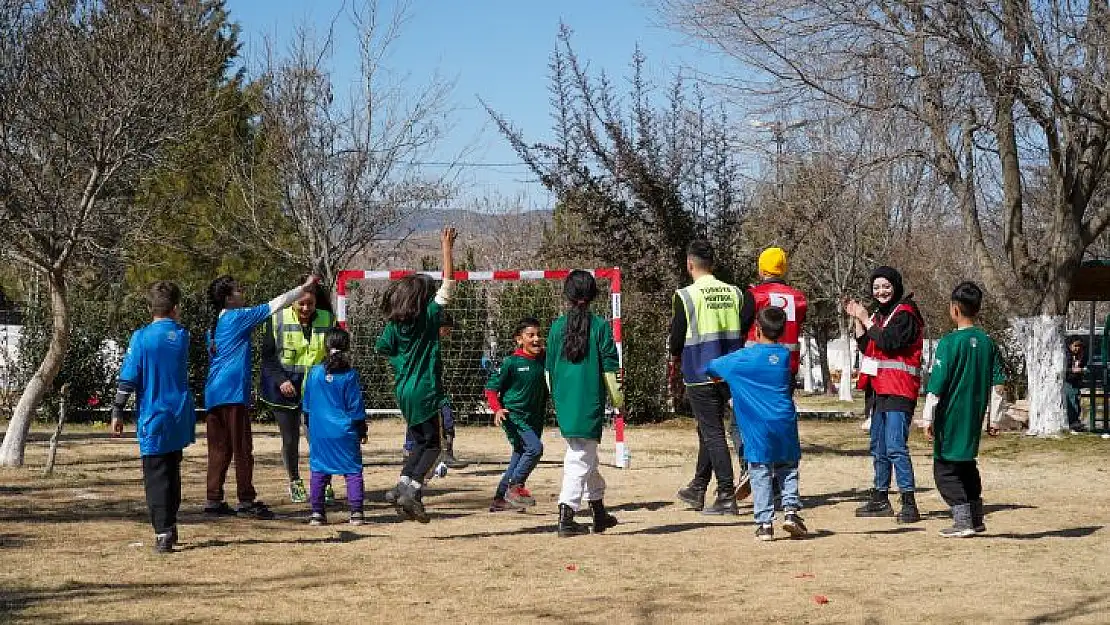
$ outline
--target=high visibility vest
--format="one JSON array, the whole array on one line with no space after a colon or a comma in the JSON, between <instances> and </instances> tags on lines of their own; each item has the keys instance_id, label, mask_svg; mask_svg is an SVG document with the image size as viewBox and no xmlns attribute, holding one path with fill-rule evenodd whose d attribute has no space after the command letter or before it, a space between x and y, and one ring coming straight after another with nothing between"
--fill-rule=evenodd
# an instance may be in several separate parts
<instances>
[{"instance_id":1,"label":"high visibility vest","mask_svg":"<svg viewBox=\"0 0 1110 625\"><path fill-rule=\"evenodd\" d=\"M675 296L681 300L685 313L687 330L682 355L681 371L686 385L704 384L714 382L708 375L706 370L710 361L743 347L740 314L744 299L742 289L718 280L710 274L700 278L689 286L677 291Z\"/></svg>"},{"instance_id":2,"label":"high visibility vest","mask_svg":"<svg viewBox=\"0 0 1110 625\"><path fill-rule=\"evenodd\" d=\"M263 369L261 397L267 404L286 407L296 407L300 403L299 394L305 375L311 367L324 361L327 356L327 349L325 345L325 335L330 328L334 327L335 322L333 314L324 310L317 310L312 321L311 330L307 338L295 311L291 308L287 308L273 316L272 321L273 336L279 360L285 376L297 389L298 397L288 398L280 393L280 385L284 380L273 379Z\"/></svg>"},{"instance_id":3,"label":"high visibility vest","mask_svg":"<svg viewBox=\"0 0 1110 625\"><path fill-rule=\"evenodd\" d=\"M920 392L921 382L924 322L912 306L903 303L896 306L881 324L884 328L894 316L900 312L904 312L913 316L917 325L915 340L907 347L892 353L880 351L873 340L868 343L861 361L860 372L857 388L865 390L869 383L875 394L898 396L916 400ZM873 323L877 323L877 312L871 319Z\"/></svg>"},{"instance_id":4,"label":"high visibility vest","mask_svg":"<svg viewBox=\"0 0 1110 625\"><path fill-rule=\"evenodd\" d=\"M805 320L807 309L807 300L802 292L778 280L767 280L748 289L753 298L756 314L768 306L776 306L786 313L786 324L782 335L778 342L789 349L791 353L791 365L792 373L796 374L800 367L800 341L801 327ZM748 344L754 343L756 329L754 323L746 336Z\"/></svg>"}]
</instances>

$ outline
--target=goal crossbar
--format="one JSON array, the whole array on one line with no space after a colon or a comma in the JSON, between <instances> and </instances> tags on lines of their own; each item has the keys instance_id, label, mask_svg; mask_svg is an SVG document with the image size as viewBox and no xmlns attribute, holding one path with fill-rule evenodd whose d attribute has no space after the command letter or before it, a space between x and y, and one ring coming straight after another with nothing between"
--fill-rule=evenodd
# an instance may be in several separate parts
<instances>
[{"instance_id":1,"label":"goal crossbar","mask_svg":"<svg viewBox=\"0 0 1110 625\"><path fill-rule=\"evenodd\" d=\"M370 270L348 269L337 273L336 290L336 320L339 327L347 328L349 283L360 281L394 281L419 273L437 280L444 279L441 271L394 270ZM536 270L454 271L452 277L457 282L472 281L552 281L563 280L571 273L571 269ZM620 368L623 376L623 332L621 316L621 270L617 266L588 270L596 279L609 281L612 314L611 325ZM628 467L625 439L625 418L622 410L616 410L614 415L615 465L624 468Z\"/></svg>"}]
</instances>

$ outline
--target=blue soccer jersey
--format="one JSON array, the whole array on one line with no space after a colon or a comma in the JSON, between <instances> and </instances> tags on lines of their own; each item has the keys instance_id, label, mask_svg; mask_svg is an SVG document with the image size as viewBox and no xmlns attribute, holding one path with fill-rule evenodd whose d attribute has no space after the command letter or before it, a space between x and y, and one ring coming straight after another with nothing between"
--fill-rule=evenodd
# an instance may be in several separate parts
<instances>
[{"instance_id":1,"label":"blue soccer jersey","mask_svg":"<svg viewBox=\"0 0 1110 625\"><path fill-rule=\"evenodd\" d=\"M302 407L306 415L309 445L309 466L312 471L334 475L344 475L363 471L359 434L354 423L365 420L361 386L357 372L353 369L339 373L327 374L324 365L316 365L309 370L304 383Z\"/></svg>"},{"instance_id":2,"label":"blue soccer jersey","mask_svg":"<svg viewBox=\"0 0 1110 625\"><path fill-rule=\"evenodd\" d=\"M779 344L756 344L715 359L709 364L708 373L727 382L731 393L735 418L743 437L745 460L756 463L786 463L798 461L801 455L796 410L792 396L792 377L789 349Z\"/></svg>"},{"instance_id":3,"label":"blue soccer jersey","mask_svg":"<svg viewBox=\"0 0 1110 625\"><path fill-rule=\"evenodd\" d=\"M207 333L207 341L210 363L205 388L205 407L209 410L224 405L248 405L250 401L252 370L251 336L254 329L266 321L272 313L269 303L249 308L226 309L219 317L214 333Z\"/></svg>"},{"instance_id":4,"label":"blue soccer jersey","mask_svg":"<svg viewBox=\"0 0 1110 625\"><path fill-rule=\"evenodd\" d=\"M157 455L181 450L195 441L195 423L194 400L188 378L188 356L190 336L187 330L172 319L159 319L133 333L119 376L120 381L136 388L138 409L137 434L141 455Z\"/></svg>"}]
</instances>

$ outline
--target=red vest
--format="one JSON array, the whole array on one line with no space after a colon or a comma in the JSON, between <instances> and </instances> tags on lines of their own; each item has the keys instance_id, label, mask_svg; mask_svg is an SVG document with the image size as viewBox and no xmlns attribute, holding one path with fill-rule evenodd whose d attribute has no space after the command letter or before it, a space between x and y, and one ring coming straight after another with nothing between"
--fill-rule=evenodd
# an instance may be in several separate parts
<instances>
[{"instance_id":1,"label":"red vest","mask_svg":"<svg viewBox=\"0 0 1110 625\"><path fill-rule=\"evenodd\" d=\"M805 320L807 308L807 303L804 293L780 281L768 280L748 289L753 296L756 313L769 306L780 307L786 314L787 320L783 334L778 342L790 349L792 372L797 374L800 364L800 341L801 327ZM746 337L749 343L755 341L755 325L753 324Z\"/></svg>"},{"instance_id":2,"label":"red vest","mask_svg":"<svg viewBox=\"0 0 1110 625\"><path fill-rule=\"evenodd\" d=\"M868 343L861 361L860 372L857 388L862 390L866 389L869 383L876 394L898 396L916 400L920 392L924 323L913 307L904 303L896 306L882 324L883 328L899 311L913 315L918 325L916 336L912 344L891 354L880 351L873 340ZM871 318L875 324L877 314Z\"/></svg>"}]
</instances>

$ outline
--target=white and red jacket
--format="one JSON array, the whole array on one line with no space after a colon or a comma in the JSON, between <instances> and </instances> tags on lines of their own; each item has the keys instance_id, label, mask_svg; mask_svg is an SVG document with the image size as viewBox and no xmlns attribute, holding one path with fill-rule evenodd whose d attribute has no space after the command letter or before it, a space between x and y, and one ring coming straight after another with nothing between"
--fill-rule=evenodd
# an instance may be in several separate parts
<instances>
[{"instance_id":1,"label":"white and red jacket","mask_svg":"<svg viewBox=\"0 0 1110 625\"><path fill-rule=\"evenodd\" d=\"M769 279L748 288L754 302L754 308L756 313L769 306L781 308L786 314L787 319L783 334L778 342L789 349L791 353L791 371L796 375L800 367L800 343L801 329L806 317L807 303L805 295L800 291L777 279ZM755 342L755 323L749 329L746 339L749 345Z\"/></svg>"},{"instance_id":2,"label":"white and red jacket","mask_svg":"<svg viewBox=\"0 0 1110 625\"><path fill-rule=\"evenodd\" d=\"M884 328L897 314L905 312L915 318L916 333L912 342L906 347L890 353L880 350L874 340L869 341L861 359L860 372L857 388L865 391L869 385L875 394L904 397L915 401L919 395L921 384L924 322L916 308L908 303L899 303L880 324ZM879 324L878 314L871 317L872 323Z\"/></svg>"}]
</instances>

